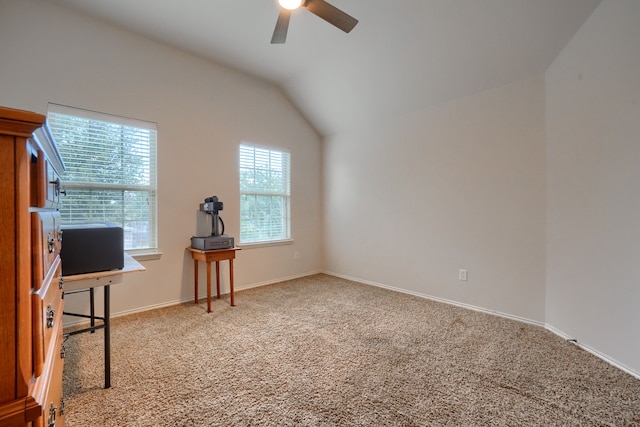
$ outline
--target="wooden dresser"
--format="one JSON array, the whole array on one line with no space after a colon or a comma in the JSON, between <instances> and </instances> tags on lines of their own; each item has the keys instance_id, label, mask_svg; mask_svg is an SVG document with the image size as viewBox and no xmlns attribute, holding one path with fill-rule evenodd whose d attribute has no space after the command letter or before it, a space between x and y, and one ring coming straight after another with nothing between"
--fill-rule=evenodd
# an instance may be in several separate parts
<instances>
[{"instance_id":1,"label":"wooden dresser","mask_svg":"<svg viewBox=\"0 0 640 427\"><path fill-rule=\"evenodd\" d=\"M0 426L60 427L64 425L64 404L62 398L62 376L64 352L62 346L62 316L63 308L60 252L62 243L58 210L61 192L59 174L64 166L43 115L8 108L0 107Z\"/></svg>"}]
</instances>

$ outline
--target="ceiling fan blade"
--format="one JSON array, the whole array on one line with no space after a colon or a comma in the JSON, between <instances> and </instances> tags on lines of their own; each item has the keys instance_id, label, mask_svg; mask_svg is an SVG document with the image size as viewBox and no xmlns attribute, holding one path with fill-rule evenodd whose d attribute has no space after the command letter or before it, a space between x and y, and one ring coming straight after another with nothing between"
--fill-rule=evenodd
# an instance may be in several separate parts
<instances>
[{"instance_id":1,"label":"ceiling fan blade","mask_svg":"<svg viewBox=\"0 0 640 427\"><path fill-rule=\"evenodd\" d=\"M280 11L273 34L271 41L271 44L281 44L285 43L291 14L291 11L280 7Z\"/></svg>"},{"instance_id":2,"label":"ceiling fan blade","mask_svg":"<svg viewBox=\"0 0 640 427\"><path fill-rule=\"evenodd\" d=\"M304 7L314 14L340 29L347 33L348 33L355 27L358 22L358 20L323 0L305 0Z\"/></svg>"}]
</instances>

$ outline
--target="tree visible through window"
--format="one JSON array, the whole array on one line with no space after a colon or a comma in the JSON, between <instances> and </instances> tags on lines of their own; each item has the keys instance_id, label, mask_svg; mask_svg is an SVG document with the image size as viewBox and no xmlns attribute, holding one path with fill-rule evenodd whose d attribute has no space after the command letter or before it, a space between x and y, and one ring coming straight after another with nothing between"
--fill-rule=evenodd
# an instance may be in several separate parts
<instances>
[{"instance_id":1,"label":"tree visible through window","mask_svg":"<svg viewBox=\"0 0 640 427\"><path fill-rule=\"evenodd\" d=\"M240 243L254 243L280 241L290 239L290 152L252 145L241 144L239 153L240 199Z\"/></svg>"},{"instance_id":2,"label":"tree visible through window","mask_svg":"<svg viewBox=\"0 0 640 427\"><path fill-rule=\"evenodd\" d=\"M124 245L126 250L153 250L157 248L156 218L157 214L156 199L156 156L157 132L155 124L132 119L50 104L48 114L49 123L67 170L62 174L63 185L67 192L60 211L63 224L88 223L109 223L122 227L124 231Z\"/></svg>"}]
</instances>

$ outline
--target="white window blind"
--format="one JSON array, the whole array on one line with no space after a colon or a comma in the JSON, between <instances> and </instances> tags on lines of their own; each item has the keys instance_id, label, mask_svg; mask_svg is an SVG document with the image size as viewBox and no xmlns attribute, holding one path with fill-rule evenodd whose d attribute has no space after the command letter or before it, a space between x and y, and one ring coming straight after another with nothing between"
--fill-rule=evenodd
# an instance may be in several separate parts
<instances>
[{"instance_id":1,"label":"white window blind","mask_svg":"<svg viewBox=\"0 0 640 427\"><path fill-rule=\"evenodd\" d=\"M48 115L49 124L67 169L62 176L63 185L67 192L60 211L63 224L90 223L109 223L122 227L124 231L124 245L126 250L157 250L157 190L156 167L157 133L156 124L148 122L53 104L49 104Z\"/></svg>"},{"instance_id":2,"label":"white window blind","mask_svg":"<svg viewBox=\"0 0 640 427\"><path fill-rule=\"evenodd\" d=\"M286 151L251 145L241 144L239 152L240 200L240 243L252 243L282 241L290 239L290 153Z\"/></svg>"}]
</instances>

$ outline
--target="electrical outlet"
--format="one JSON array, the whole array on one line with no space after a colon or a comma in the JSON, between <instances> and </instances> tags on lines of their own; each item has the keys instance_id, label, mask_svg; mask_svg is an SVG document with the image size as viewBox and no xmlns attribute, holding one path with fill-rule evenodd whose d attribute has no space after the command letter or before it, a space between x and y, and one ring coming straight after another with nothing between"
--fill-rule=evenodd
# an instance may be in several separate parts
<instances>
[{"instance_id":1,"label":"electrical outlet","mask_svg":"<svg viewBox=\"0 0 640 427\"><path fill-rule=\"evenodd\" d=\"M459 280L462 281L467 281L467 273L468 273L466 269L459 269Z\"/></svg>"},{"instance_id":2,"label":"electrical outlet","mask_svg":"<svg viewBox=\"0 0 640 427\"><path fill-rule=\"evenodd\" d=\"M295 251L297 252L294 252L294 260L299 260L299 252Z\"/></svg>"}]
</instances>

